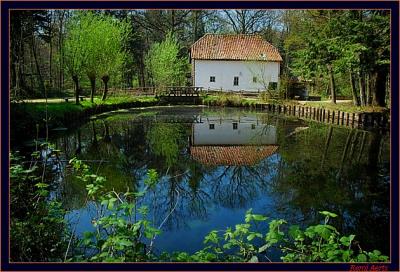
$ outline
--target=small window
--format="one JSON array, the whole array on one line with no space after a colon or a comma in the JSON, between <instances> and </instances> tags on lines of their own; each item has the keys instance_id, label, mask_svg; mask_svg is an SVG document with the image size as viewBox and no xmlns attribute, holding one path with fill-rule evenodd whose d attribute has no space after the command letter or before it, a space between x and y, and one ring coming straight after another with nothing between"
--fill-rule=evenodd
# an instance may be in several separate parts
<instances>
[{"instance_id":1,"label":"small window","mask_svg":"<svg viewBox=\"0 0 400 272\"><path fill-rule=\"evenodd\" d=\"M239 77L234 77L234 81L233 84L234 86L238 86L239 84Z\"/></svg>"},{"instance_id":2,"label":"small window","mask_svg":"<svg viewBox=\"0 0 400 272\"><path fill-rule=\"evenodd\" d=\"M210 82L215 82L215 76L210 76Z\"/></svg>"},{"instance_id":3,"label":"small window","mask_svg":"<svg viewBox=\"0 0 400 272\"><path fill-rule=\"evenodd\" d=\"M215 128L215 124L209 124L209 128L210 130L214 130Z\"/></svg>"},{"instance_id":4,"label":"small window","mask_svg":"<svg viewBox=\"0 0 400 272\"><path fill-rule=\"evenodd\" d=\"M233 130L237 130L238 128L238 123L233 123Z\"/></svg>"},{"instance_id":5,"label":"small window","mask_svg":"<svg viewBox=\"0 0 400 272\"><path fill-rule=\"evenodd\" d=\"M254 125L253 123L251 126L251 129L255 129L256 127L255 123Z\"/></svg>"},{"instance_id":6,"label":"small window","mask_svg":"<svg viewBox=\"0 0 400 272\"><path fill-rule=\"evenodd\" d=\"M257 77L255 75L253 78L253 83L257 83Z\"/></svg>"}]
</instances>

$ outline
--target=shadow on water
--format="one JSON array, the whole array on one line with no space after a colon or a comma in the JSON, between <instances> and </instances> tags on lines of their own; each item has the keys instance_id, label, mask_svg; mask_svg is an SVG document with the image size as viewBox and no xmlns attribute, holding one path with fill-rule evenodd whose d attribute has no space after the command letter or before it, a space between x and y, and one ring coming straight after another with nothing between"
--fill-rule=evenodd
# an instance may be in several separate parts
<instances>
[{"instance_id":1,"label":"shadow on water","mask_svg":"<svg viewBox=\"0 0 400 272\"><path fill-rule=\"evenodd\" d=\"M246 209L253 208L254 213L262 213L271 218L284 218L290 223L306 225L319 222L318 211L328 210L341 215L334 223L344 233L355 233L357 238L367 250L376 248L387 254L389 253L389 175L390 155L389 136L371 132L334 127L292 119L288 119L260 112L249 112L236 109L185 108L169 107L102 115L73 132L66 132L54 141L56 148L61 150L66 160L76 156L80 159L89 161L96 173L107 177L106 187L121 192L141 188L148 169L156 169L161 179L153 194L148 194L142 203L149 206L151 218L158 224L173 210L156 242L158 250L193 252L203 247L202 239L211 229L222 229L242 222ZM78 213L82 214L77 230L82 232L90 228L90 205L85 203L85 186L67 174L61 186L57 191L66 209L70 211L68 218L72 220Z\"/></svg>"}]
</instances>

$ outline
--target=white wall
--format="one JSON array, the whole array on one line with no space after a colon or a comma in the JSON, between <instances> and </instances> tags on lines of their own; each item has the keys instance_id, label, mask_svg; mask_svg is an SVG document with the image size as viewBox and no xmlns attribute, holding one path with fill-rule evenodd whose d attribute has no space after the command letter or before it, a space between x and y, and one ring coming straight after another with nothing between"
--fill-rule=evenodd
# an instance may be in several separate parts
<instances>
[{"instance_id":1,"label":"white wall","mask_svg":"<svg viewBox=\"0 0 400 272\"><path fill-rule=\"evenodd\" d=\"M263 90L267 87L269 82L278 82L280 65L279 62L244 61L231 61L197 60L192 60L194 63L194 86L215 89L221 89L228 91L254 91ZM233 85L235 76L239 76L239 85L235 86ZM210 82L210 76L215 76L215 82ZM257 77L257 82L253 83L253 77Z\"/></svg>"},{"instance_id":2,"label":"white wall","mask_svg":"<svg viewBox=\"0 0 400 272\"><path fill-rule=\"evenodd\" d=\"M202 123L193 123L192 145L272 145L277 144L277 134L276 127L258 122L256 119L241 119L240 122L237 120L231 120L221 119L217 117L208 117L202 119ZM237 129L233 129L233 123L237 123ZM210 124L214 124L214 129L210 129Z\"/></svg>"}]
</instances>

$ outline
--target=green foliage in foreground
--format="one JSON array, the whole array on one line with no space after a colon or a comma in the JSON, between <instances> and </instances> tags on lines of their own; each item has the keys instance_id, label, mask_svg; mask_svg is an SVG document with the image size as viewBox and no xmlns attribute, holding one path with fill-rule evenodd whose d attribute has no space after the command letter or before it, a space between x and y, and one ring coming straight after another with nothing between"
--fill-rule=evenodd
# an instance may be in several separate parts
<instances>
[{"instance_id":1,"label":"green foliage in foreground","mask_svg":"<svg viewBox=\"0 0 400 272\"><path fill-rule=\"evenodd\" d=\"M11 219L10 230L10 255L11 261L62 261L61 257L67 248L68 233L65 227L64 217L65 213L61 206L61 203L55 200L49 200L49 190L51 185L47 183L43 177L48 175L48 169L41 167L39 163L31 163L28 168L21 163L22 158L16 153L10 155L10 189L11 193L10 204L10 215ZM36 152L32 155L32 159L36 159L40 156L39 152ZM53 156L56 152L48 155Z\"/></svg>"},{"instance_id":2,"label":"green foliage in foreground","mask_svg":"<svg viewBox=\"0 0 400 272\"><path fill-rule=\"evenodd\" d=\"M253 227L262 222L268 219L262 215L254 214L250 210L246 212L245 223L236 225L234 229L229 228L223 232L221 231L212 231L206 236L204 241L206 247L192 255L185 253L164 254L164 258L175 261L214 262L259 262L259 260L269 260L268 255L270 249L274 247L279 249L282 253L281 261L288 262L373 262L388 261L388 257L383 255L377 250L370 252L363 251L360 246L356 247L354 241L355 235L343 236L333 226L328 224L329 220L337 215L327 211L319 212L326 217L324 223L301 229L298 225L286 226L286 221L281 219L269 221L269 231L265 233L253 231Z\"/></svg>"},{"instance_id":3,"label":"green foliage in foreground","mask_svg":"<svg viewBox=\"0 0 400 272\"><path fill-rule=\"evenodd\" d=\"M159 180L156 170L149 170L144 182L145 186L141 191L120 193L113 191L106 191L104 186L105 178L92 173L89 167L79 160L73 158L70 162L74 175L86 185L87 201L91 201L96 207L96 217L91 221L96 231L84 233L83 238L77 238L75 234L68 232L67 223L62 220L63 213L57 203L48 199L49 194L48 185L35 174L38 167L26 169L16 162L12 164L11 172L12 200L24 203L24 198L17 196L26 190L20 182L32 180L36 185L29 194L38 200L30 206L30 211L22 216L14 211L12 217L11 239L13 243L12 252L13 259L23 259L30 254L36 254L38 260L45 261L63 258L54 255L66 254L63 261L112 262L163 261L177 262L251 262L268 261L271 250L280 250L282 262L375 262L388 261L388 257L383 255L377 250L370 252L363 251L353 235L343 236L329 222L336 214L326 211L319 212L324 218L323 223L303 228L296 225L288 226L286 221L282 219L269 221L269 229L266 228L267 217L257 214L253 214L251 209L246 212L244 223L222 231L213 230L204 239L205 247L192 255L185 252L163 253L156 256L152 250L156 236L161 234L162 224L155 226L147 219L148 207L139 205L141 199L148 193L155 193L155 187ZM35 233L42 228L33 227L33 232L18 227L18 223L35 222L34 226L40 225L51 236L48 237ZM41 237L41 245L49 244L54 246L37 247L31 244L33 236ZM20 206L15 202L11 208L15 209ZM67 246L66 237L72 237ZM66 231L60 232L60 228ZM61 251L66 248L65 253ZM163 222L168 219L168 215Z\"/></svg>"}]
</instances>

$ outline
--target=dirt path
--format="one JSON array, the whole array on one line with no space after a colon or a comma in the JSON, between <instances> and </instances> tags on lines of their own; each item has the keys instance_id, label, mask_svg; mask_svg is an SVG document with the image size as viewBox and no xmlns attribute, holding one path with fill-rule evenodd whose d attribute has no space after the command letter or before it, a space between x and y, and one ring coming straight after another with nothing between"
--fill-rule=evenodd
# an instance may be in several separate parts
<instances>
[{"instance_id":1,"label":"dirt path","mask_svg":"<svg viewBox=\"0 0 400 272\"><path fill-rule=\"evenodd\" d=\"M330 100L325 100L321 101L298 101L298 103L303 105L307 104L312 105L314 102L315 104L322 103L329 103L332 101ZM338 104L343 103L350 103L353 101L351 100L336 100L337 105Z\"/></svg>"}]
</instances>

